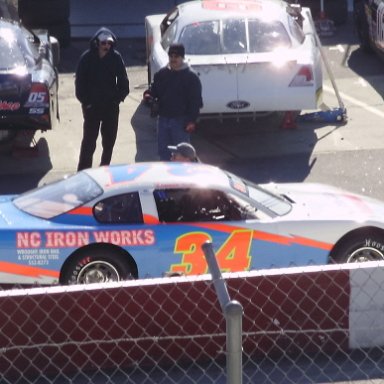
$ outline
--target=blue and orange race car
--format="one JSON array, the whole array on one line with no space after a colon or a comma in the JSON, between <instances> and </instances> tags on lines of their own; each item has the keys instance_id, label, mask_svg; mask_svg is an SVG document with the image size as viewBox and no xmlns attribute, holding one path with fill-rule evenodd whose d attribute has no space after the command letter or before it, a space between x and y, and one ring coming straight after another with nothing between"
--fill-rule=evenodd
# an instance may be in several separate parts
<instances>
[{"instance_id":1,"label":"blue and orange race car","mask_svg":"<svg viewBox=\"0 0 384 384\"><path fill-rule=\"evenodd\" d=\"M213 166L196 163L166 163L156 162L95 168L82 171L54 183L46 185L17 196L2 196L0 200L0 284L70 284L115 281L134 278L203 274L209 272L201 245L208 241L212 242L219 265L223 271L244 271L254 269L321 264L332 262L353 262L384 259L384 204L379 201L320 184L268 184L259 186Z\"/></svg>"}]
</instances>

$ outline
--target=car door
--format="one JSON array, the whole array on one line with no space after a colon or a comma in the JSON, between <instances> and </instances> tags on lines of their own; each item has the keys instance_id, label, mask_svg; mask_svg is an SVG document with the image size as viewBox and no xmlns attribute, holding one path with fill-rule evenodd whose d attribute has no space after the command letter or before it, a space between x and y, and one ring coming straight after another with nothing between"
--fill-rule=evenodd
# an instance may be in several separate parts
<instances>
[{"instance_id":1,"label":"car door","mask_svg":"<svg viewBox=\"0 0 384 384\"><path fill-rule=\"evenodd\" d=\"M284 242L273 241L276 227L275 222L265 215L261 217L254 206L234 193L208 188L178 188L162 189L153 190L153 195L158 212L159 224L154 228L155 238L161 240L161 257L169 263L168 274L198 275L208 272L208 266L201 246L208 241L212 242L218 263L223 272L243 271L265 267L272 267L269 258L272 253L279 254Z\"/></svg>"},{"instance_id":2,"label":"car door","mask_svg":"<svg viewBox=\"0 0 384 384\"><path fill-rule=\"evenodd\" d=\"M156 237L162 239L162 244L169 249L169 274L197 275L209 272L202 247L205 242L211 241L218 250L227 244L226 255L221 251L218 261L221 268L225 271L248 270L250 262L248 252L242 254L242 260L240 260L240 252L236 252L234 246L230 251L227 240L231 237L232 227L229 232L229 227L224 223L241 219L240 215L231 217L228 204L224 200L225 196L221 191L205 188L172 188L168 189L156 189L153 193L159 215L159 224L155 230ZM244 244L245 237L238 236L236 246L239 250L244 247L247 251L250 244Z\"/></svg>"}]
</instances>

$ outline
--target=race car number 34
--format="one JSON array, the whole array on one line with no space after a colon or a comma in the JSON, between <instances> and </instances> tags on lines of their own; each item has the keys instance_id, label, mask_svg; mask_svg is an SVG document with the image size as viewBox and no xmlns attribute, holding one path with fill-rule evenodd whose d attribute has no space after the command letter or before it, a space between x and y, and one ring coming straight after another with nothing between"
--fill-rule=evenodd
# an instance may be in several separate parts
<instances>
[{"instance_id":1,"label":"race car number 34","mask_svg":"<svg viewBox=\"0 0 384 384\"><path fill-rule=\"evenodd\" d=\"M208 272L208 267L202 247L207 241L212 241L211 235L203 232L194 232L183 235L176 239L174 252L182 255L180 264L172 264L170 272L188 275L193 275L204 274ZM252 231L248 230L238 230L233 232L216 252L216 256L220 269L225 272L234 271L245 271L249 269L251 260L250 249L252 241Z\"/></svg>"}]
</instances>

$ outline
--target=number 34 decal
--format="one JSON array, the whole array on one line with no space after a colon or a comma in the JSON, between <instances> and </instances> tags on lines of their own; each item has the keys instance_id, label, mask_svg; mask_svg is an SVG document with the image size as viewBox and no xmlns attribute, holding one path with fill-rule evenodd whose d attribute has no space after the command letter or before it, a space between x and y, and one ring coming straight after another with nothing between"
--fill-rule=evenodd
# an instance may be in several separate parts
<instances>
[{"instance_id":1,"label":"number 34 decal","mask_svg":"<svg viewBox=\"0 0 384 384\"><path fill-rule=\"evenodd\" d=\"M208 272L208 266L201 246L208 241L212 241L211 235L203 232L193 232L181 236L176 239L174 252L182 255L180 264L172 264L170 272L188 275L193 275L204 274ZM225 272L236 271L242 271L249 270L251 260L250 249L252 241L252 231L248 230L238 230L233 232L215 253L220 269Z\"/></svg>"}]
</instances>

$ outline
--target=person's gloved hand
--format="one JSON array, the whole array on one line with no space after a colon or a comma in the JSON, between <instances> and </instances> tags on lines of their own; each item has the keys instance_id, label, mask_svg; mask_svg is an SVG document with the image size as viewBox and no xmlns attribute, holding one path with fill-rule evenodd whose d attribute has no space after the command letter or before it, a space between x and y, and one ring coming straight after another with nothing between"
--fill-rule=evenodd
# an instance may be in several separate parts
<instances>
[{"instance_id":1,"label":"person's gloved hand","mask_svg":"<svg viewBox=\"0 0 384 384\"><path fill-rule=\"evenodd\" d=\"M196 124L192 122L189 123L188 122L185 128L185 131L189 133L191 133L195 131L196 129Z\"/></svg>"}]
</instances>

